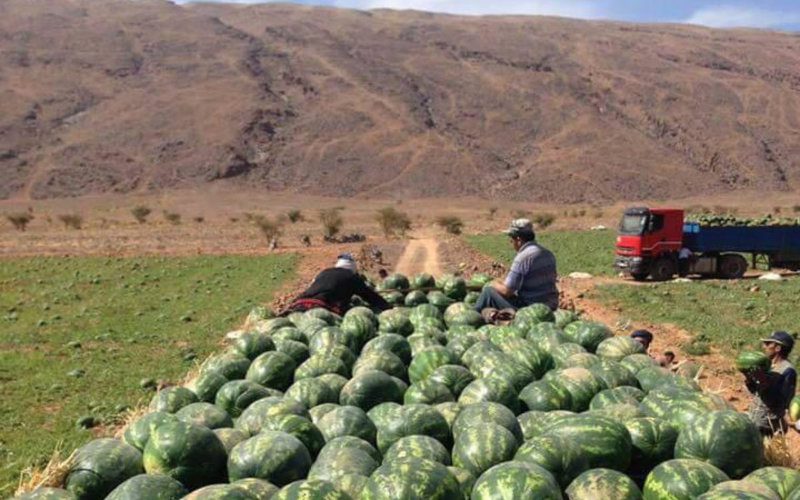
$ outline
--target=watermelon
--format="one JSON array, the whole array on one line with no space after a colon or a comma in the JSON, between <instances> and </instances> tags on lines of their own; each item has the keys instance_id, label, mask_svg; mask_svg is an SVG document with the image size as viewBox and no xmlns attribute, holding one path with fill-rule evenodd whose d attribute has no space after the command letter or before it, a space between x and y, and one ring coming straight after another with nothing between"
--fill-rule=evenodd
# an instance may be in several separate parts
<instances>
[{"instance_id":1,"label":"watermelon","mask_svg":"<svg viewBox=\"0 0 800 500\"><path fill-rule=\"evenodd\" d=\"M423 334L413 334L408 337L408 339L412 352L412 358L417 356L423 351L435 347L442 347L442 345L433 337Z\"/></svg>"},{"instance_id":2,"label":"watermelon","mask_svg":"<svg viewBox=\"0 0 800 500\"><path fill-rule=\"evenodd\" d=\"M474 308L478 301L480 297L480 293L475 291L468 291L463 300L463 302L469 306L469 307Z\"/></svg>"},{"instance_id":3,"label":"watermelon","mask_svg":"<svg viewBox=\"0 0 800 500\"><path fill-rule=\"evenodd\" d=\"M643 476L658 464L673 458L673 452L678 435L677 428L667 421L648 417L629 419L623 423L630 433L632 444L632 470L635 474Z\"/></svg>"},{"instance_id":4,"label":"watermelon","mask_svg":"<svg viewBox=\"0 0 800 500\"><path fill-rule=\"evenodd\" d=\"M339 489L330 482L318 479L308 479L294 482L282 488L276 493L270 497L273 500L299 500L314 499L337 500L350 500L350 496Z\"/></svg>"},{"instance_id":5,"label":"watermelon","mask_svg":"<svg viewBox=\"0 0 800 500\"><path fill-rule=\"evenodd\" d=\"M413 435L425 435L435 438L448 448L452 445L452 438L450 429L446 421L436 409L427 405L415 404L398 407L394 412L390 413L383 425L377 424L377 443L379 451L384 454L392 444L403 437Z\"/></svg>"},{"instance_id":6,"label":"watermelon","mask_svg":"<svg viewBox=\"0 0 800 500\"><path fill-rule=\"evenodd\" d=\"M474 345L479 342L479 338L475 335L461 335L452 337L445 346L454 353L458 358L463 360L464 354Z\"/></svg>"},{"instance_id":7,"label":"watermelon","mask_svg":"<svg viewBox=\"0 0 800 500\"><path fill-rule=\"evenodd\" d=\"M486 402L494 402L499 403L507 407L512 411L516 413L520 407L515 388L508 382L502 378L498 377L480 378L475 380L465 387L459 396L458 403L464 406L475 403Z\"/></svg>"},{"instance_id":8,"label":"watermelon","mask_svg":"<svg viewBox=\"0 0 800 500\"><path fill-rule=\"evenodd\" d=\"M628 370L634 376L642 369L649 366L655 366L656 364L655 360L646 354L632 354L623 358L619 363Z\"/></svg>"},{"instance_id":9,"label":"watermelon","mask_svg":"<svg viewBox=\"0 0 800 500\"><path fill-rule=\"evenodd\" d=\"M456 301L448 297L440 291L432 291L428 293L427 299L429 303L437 307L442 312Z\"/></svg>"},{"instance_id":10,"label":"watermelon","mask_svg":"<svg viewBox=\"0 0 800 500\"><path fill-rule=\"evenodd\" d=\"M319 426L319 421L328 413L335 409L340 407L340 405L331 403L324 403L308 410L308 412L312 421L315 425Z\"/></svg>"},{"instance_id":11,"label":"watermelon","mask_svg":"<svg viewBox=\"0 0 800 500\"><path fill-rule=\"evenodd\" d=\"M492 282L493 280L492 276L484 273L476 273L471 276L468 282L468 287L482 287Z\"/></svg>"},{"instance_id":12,"label":"watermelon","mask_svg":"<svg viewBox=\"0 0 800 500\"><path fill-rule=\"evenodd\" d=\"M260 332L245 332L233 341L232 349L239 354L251 360L268 351L274 350L275 346L273 340L268 334Z\"/></svg>"},{"instance_id":13,"label":"watermelon","mask_svg":"<svg viewBox=\"0 0 800 500\"><path fill-rule=\"evenodd\" d=\"M393 273L385 278L380 288L383 290L393 290L406 291L410 288L410 284L409 280L405 275L398 273Z\"/></svg>"},{"instance_id":14,"label":"watermelon","mask_svg":"<svg viewBox=\"0 0 800 500\"><path fill-rule=\"evenodd\" d=\"M425 379L437 368L444 365L450 365L459 363L458 357L451 351L445 347L437 346L425 350L412 359L408 369L409 380L413 383L415 383Z\"/></svg>"},{"instance_id":15,"label":"watermelon","mask_svg":"<svg viewBox=\"0 0 800 500\"><path fill-rule=\"evenodd\" d=\"M326 324L331 325L335 325L341 322L341 317L329 310L324 308L313 308L304 312L304 318L314 318L323 320Z\"/></svg>"},{"instance_id":16,"label":"watermelon","mask_svg":"<svg viewBox=\"0 0 800 500\"><path fill-rule=\"evenodd\" d=\"M360 497L362 500L393 499L416 499L445 500L461 498L461 491L458 483L445 465L429 460L414 458L391 460L374 471L365 485Z\"/></svg>"},{"instance_id":17,"label":"watermelon","mask_svg":"<svg viewBox=\"0 0 800 500\"><path fill-rule=\"evenodd\" d=\"M306 378L312 378L327 374L334 373L346 377L350 375L350 371L344 361L334 355L324 354L315 354L310 357L298 367L294 372L294 381ZM291 385L291 371L285 374L289 379Z\"/></svg>"},{"instance_id":18,"label":"watermelon","mask_svg":"<svg viewBox=\"0 0 800 500\"><path fill-rule=\"evenodd\" d=\"M739 500L743 499L752 500L780 500L780 497L763 484L749 482L742 480L731 480L722 482L715 485L707 492L697 498L703 500Z\"/></svg>"},{"instance_id":19,"label":"watermelon","mask_svg":"<svg viewBox=\"0 0 800 500\"><path fill-rule=\"evenodd\" d=\"M604 416L625 423L627 420L644 417L637 404L623 403L621 404L615 404L606 406L600 409L592 410L585 412L585 414Z\"/></svg>"},{"instance_id":20,"label":"watermelon","mask_svg":"<svg viewBox=\"0 0 800 500\"><path fill-rule=\"evenodd\" d=\"M536 464L516 461L512 461L496 465L486 471L478 478L473 487L471 496L472 500L514 500L524 498L540 500L562 500L562 495L559 487L553 476L546 470Z\"/></svg>"},{"instance_id":21,"label":"watermelon","mask_svg":"<svg viewBox=\"0 0 800 500\"><path fill-rule=\"evenodd\" d=\"M217 392L223 385L229 381L228 378L216 371L208 371L204 372L201 372L189 387L197 396L198 400L206 402L213 403Z\"/></svg>"},{"instance_id":22,"label":"watermelon","mask_svg":"<svg viewBox=\"0 0 800 500\"><path fill-rule=\"evenodd\" d=\"M553 322L555 318L553 311L546 304L536 303L518 309L515 316L515 320L520 319L525 320L529 325L545 322Z\"/></svg>"},{"instance_id":23,"label":"watermelon","mask_svg":"<svg viewBox=\"0 0 800 500\"><path fill-rule=\"evenodd\" d=\"M319 452L325 444L325 439L319 429L308 419L292 414L286 414L265 418L262 424L261 432L268 431L279 431L291 435L301 441L312 457L316 457Z\"/></svg>"},{"instance_id":24,"label":"watermelon","mask_svg":"<svg viewBox=\"0 0 800 500\"><path fill-rule=\"evenodd\" d=\"M352 353L360 350L362 346L359 339L354 335L346 333L341 329L337 327L333 327L329 326L322 329L314 334L309 340L309 350L312 355L319 352L323 352L336 345L342 346Z\"/></svg>"},{"instance_id":25,"label":"watermelon","mask_svg":"<svg viewBox=\"0 0 800 500\"><path fill-rule=\"evenodd\" d=\"M303 404L292 399L276 397L269 397L257 401L249 406L236 421L234 427L243 431L251 435L255 435L261 430L265 420L275 416L292 414L305 418L309 418L309 413Z\"/></svg>"},{"instance_id":26,"label":"watermelon","mask_svg":"<svg viewBox=\"0 0 800 500\"><path fill-rule=\"evenodd\" d=\"M219 428L213 430L213 431L223 445L227 454L237 444L251 437L242 430L231 428Z\"/></svg>"},{"instance_id":27,"label":"watermelon","mask_svg":"<svg viewBox=\"0 0 800 500\"><path fill-rule=\"evenodd\" d=\"M474 376L465 367L458 365L443 365L436 368L427 378L428 381L440 383L447 387L451 394L455 397L461 394L464 388L474 380Z\"/></svg>"},{"instance_id":28,"label":"watermelon","mask_svg":"<svg viewBox=\"0 0 800 500\"><path fill-rule=\"evenodd\" d=\"M473 425L457 433L452 452L453 465L467 470L476 476L480 476L485 471L495 465L512 459L518 447L518 443L513 433L504 427L493 423L487 423L479 426Z\"/></svg>"},{"instance_id":29,"label":"watermelon","mask_svg":"<svg viewBox=\"0 0 800 500\"><path fill-rule=\"evenodd\" d=\"M148 474L165 474L180 482L190 490L214 483L223 481L225 472L226 450L217 436L209 428L180 421L165 423L154 430L144 450L144 468Z\"/></svg>"},{"instance_id":30,"label":"watermelon","mask_svg":"<svg viewBox=\"0 0 800 500\"><path fill-rule=\"evenodd\" d=\"M646 366L637 372L636 377L639 385L647 394L662 385L667 384L674 384L678 380L687 380L685 379L679 379L668 369L658 366Z\"/></svg>"},{"instance_id":31,"label":"watermelon","mask_svg":"<svg viewBox=\"0 0 800 500\"><path fill-rule=\"evenodd\" d=\"M164 475L156 474L139 474L125 481L115 488L106 498L107 500L177 500L184 497L188 492L181 483L174 479Z\"/></svg>"},{"instance_id":32,"label":"watermelon","mask_svg":"<svg viewBox=\"0 0 800 500\"><path fill-rule=\"evenodd\" d=\"M558 420L566 418L575 415L572 411L554 410L552 411L529 411L519 415L517 419L523 432L523 436L526 441L538 436L542 434L544 428L548 427L552 423Z\"/></svg>"},{"instance_id":33,"label":"watermelon","mask_svg":"<svg viewBox=\"0 0 800 500\"><path fill-rule=\"evenodd\" d=\"M283 340L275 340L276 351L287 355L298 365L307 360L310 355L308 347L305 343L289 339Z\"/></svg>"},{"instance_id":34,"label":"watermelon","mask_svg":"<svg viewBox=\"0 0 800 500\"><path fill-rule=\"evenodd\" d=\"M587 353L586 349L578 344L569 342L560 344L554 347L550 352L551 357L556 368L564 367L566 360L573 355L579 353Z\"/></svg>"},{"instance_id":35,"label":"watermelon","mask_svg":"<svg viewBox=\"0 0 800 500\"><path fill-rule=\"evenodd\" d=\"M454 402L446 402L435 405L435 409L442 415L452 432L453 425L456 418L460 412L462 408L458 403Z\"/></svg>"},{"instance_id":36,"label":"watermelon","mask_svg":"<svg viewBox=\"0 0 800 500\"><path fill-rule=\"evenodd\" d=\"M339 401L341 405L346 405L355 406L365 411L369 410L380 403L389 402L400 403L403 399L403 392L394 381L391 376L381 371L362 371L349 380L341 391Z\"/></svg>"},{"instance_id":37,"label":"watermelon","mask_svg":"<svg viewBox=\"0 0 800 500\"><path fill-rule=\"evenodd\" d=\"M342 324L344 324L344 320L354 317L363 317L369 319L376 327L378 323L377 319L377 315L368 307L364 306L356 306L351 308L345 313Z\"/></svg>"},{"instance_id":38,"label":"watermelon","mask_svg":"<svg viewBox=\"0 0 800 500\"><path fill-rule=\"evenodd\" d=\"M410 285L412 289L429 288L435 287L436 283L434 277L427 273L422 273L414 276L411 281Z\"/></svg>"},{"instance_id":39,"label":"watermelon","mask_svg":"<svg viewBox=\"0 0 800 500\"><path fill-rule=\"evenodd\" d=\"M214 484L195 490L184 498L184 500L218 500L222 499L229 500L252 500L253 496L238 487L228 484Z\"/></svg>"},{"instance_id":40,"label":"watermelon","mask_svg":"<svg viewBox=\"0 0 800 500\"><path fill-rule=\"evenodd\" d=\"M532 341L543 350L550 353L554 347L563 343L568 343L569 339L565 335L561 329L552 323L539 323L530 327L527 331L526 338Z\"/></svg>"},{"instance_id":41,"label":"watermelon","mask_svg":"<svg viewBox=\"0 0 800 500\"><path fill-rule=\"evenodd\" d=\"M729 480L728 476L722 471L707 462L693 459L674 459L662 463L655 467L647 476L643 490L643 497L647 500L688 500L696 498L709 490L716 484Z\"/></svg>"},{"instance_id":42,"label":"watermelon","mask_svg":"<svg viewBox=\"0 0 800 500\"><path fill-rule=\"evenodd\" d=\"M563 388L570 394L571 410L576 412L580 412L588 409L592 398L598 393L606 388L604 382L587 368L575 367L549 371L543 380L548 381L555 385Z\"/></svg>"},{"instance_id":43,"label":"watermelon","mask_svg":"<svg viewBox=\"0 0 800 500\"><path fill-rule=\"evenodd\" d=\"M414 328L408 316L407 316L396 309L391 309L381 313L379 316L379 332L384 333L394 333L406 337L413 333Z\"/></svg>"},{"instance_id":44,"label":"watermelon","mask_svg":"<svg viewBox=\"0 0 800 500\"><path fill-rule=\"evenodd\" d=\"M331 357L339 359L347 369L349 373L357 359L356 355L351 350L345 346L340 344L329 344L315 351L310 351L312 356L327 357ZM332 374L336 372L328 372Z\"/></svg>"},{"instance_id":45,"label":"watermelon","mask_svg":"<svg viewBox=\"0 0 800 500\"><path fill-rule=\"evenodd\" d=\"M478 327L484 324L484 320L480 313L479 313L473 309L466 308L465 310L453 315L448 320L447 316L445 319L447 326L450 327L461 325L466 325L474 327ZM464 305L468 307L465 303Z\"/></svg>"},{"instance_id":46,"label":"watermelon","mask_svg":"<svg viewBox=\"0 0 800 500\"><path fill-rule=\"evenodd\" d=\"M144 415L134 422L125 430L123 438L125 442L136 448L140 451L143 451L153 431L159 426L167 422L173 422L179 420L174 415L163 412L153 412Z\"/></svg>"},{"instance_id":47,"label":"watermelon","mask_svg":"<svg viewBox=\"0 0 800 500\"><path fill-rule=\"evenodd\" d=\"M333 448L326 446L321 452L309 471L308 478L322 479L334 482L338 484L343 476L352 474L367 477L379 466L379 462L368 451L352 446L342 446ZM373 448L373 452L378 453Z\"/></svg>"},{"instance_id":48,"label":"watermelon","mask_svg":"<svg viewBox=\"0 0 800 500\"><path fill-rule=\"evenodd\" d=\"M718 396L690 390L670 384L666 384L648 393L642 401L640 407L645 416L666 419L679 428L691 426L698 417L711 411L728 409L727 403Z\"/></svg>"},{"instance_id":49,"label":"watermelon","mask_svg":"<svg viewBox=\"0 0 800 500\"><path fill-rule=\"evenodd\" d=\"M614 470L599 468L586 471L573 480L565 490L570 500L589 500L604 499L627 500L642 500L642 493L638 486L627 476Z\"/></svg>"},{"instance_id":50,"label":"watermelon","mask_svg":"<svg viewBox=\"0 0 800 500\"><path fill-rule=\"evenodd\" d=\"M259 434L235 446L230 455L227 468L230 481L234 481L245 478L254 478L263 479L277 486L283 486L299 479L306 477L311 466L312 460L310 453L303 443L295 437L284 432L276 431L261 431Z\"/></svg>"},{"instance_id":51,"label":"watermelon","mask_svg":"<svg viewBox=\"0 0 800 500\"><path fill-rule=\"evenodd\" d=\"M410 458L415 458L431 460L446 465L450 465L451 461L450 454L446 447L437 440L429 436L421 435L404 436L391 445L384 455L383 463Z\"/></svg>"},{"instance_id":52,"label":"watermelon","mask_svg":"<svg viewBox=\"0 0 800 500\"><path fill-rule=\"evenodd\" d=\"M627 404L638 405L645 396L644 392L637 388L629 386L622 386L604 390L596 394L592 399L590 403L590 409L594 410L617 404Z\"/></svg>"},{"instance_id":53,"label":"watermelon","mask_svg":"<svg viewBox=\"0 0 800 500\"><path fill-rule=\"evenodd\" d=\"M564 329L567 325L580 319L578 314L571 310L557 309L554 313L554 321L555 325L560 329Z\"/></svg>"},{"instance_id":54,"label":"watermelon","mask_svg":"<svg viewBox=\"0 0 800 500\"><path fill-rule=\"evenodd\" d=\"M448 388L444 384L428 379L426 379L410 386L404 395L404 404L428 404L435 405L444 402L454 402L455 398Z\"/></svg>"},{"instance_id":55,"label":"watermelon","mask_svg":"<svg viewBox=\"0 0 800 500\"><path fill-rule=\"evenodd\" d=\"M609 360L601 358L600 365L595 365L589 368L592 373L602 380L609 389L622 386L638 387L638 380L634 375L619 362Z\"/></svg>"},{"instance_id":56,"label":"watermelon","mask_svg":"<svg viewBox=\"0 0 800 500\"><path fill-rule=\"evenodd\" d=\"M77 498L74 494L66 490L52 487L39 487L30 492L20 494L14 497L14 500L76 500Z\"/></svg>"},{"instance_id":57,"label":"watermelon","mask_svg":"<svg viewBox=\"0 0 800 500\"><path fill-rule=\"evenodd\" d=\"M607 468L620 471L626 471L630 464L632 446L631 437L626 427L618 421L605 417L593 415L579 415L558 420L543 429L543 435L552 436L558 436L571 440L578 446L580 453L586 457L591 468Z\"/></svg>"},{"instance_id":58,"label":"watermelon","mask_svg":"<svg viewBox=\"0 0 800 500\"><path fill-rule=\"evenodd\" d=\"M273 341L284 340L290 340L302 343L307 346L309 340L307 335L297 328L293 327L286 327L278 330L272 334Z\"/></svg>"},{"instance_id":59,"label":"watermelon","mask_svg":"<svg viewBox=\"0 0 800 500\"><path fill-rule=\"evenodd\" d=\"M340 393L342 389L347 383L348 379L338 374L324 374L314 378L327 385L337 396L337 401Z\"/></svg>"},{"instance_id":60,"label":"watermelon","mask_svg":"<svg viewBox=\"0 0 800 500\"><path fill-rule=\"evenodd\" d=\"M235 380L227 383L220 388L216 395L214 404L224 410L232 417L238 417L244 409L257 400L267 397L277 395L275 391L264 387L251 381L243 380Z\"/></svg>"},{"instance_id":61,"label":"watermelon","mask_svg":"<svg viewBox=\"0 0 800 500\"><path fill-rule=\"evenodd\" d=\"M230 484L238 490L243 491L258 499L267 498L271 498L278 490L278 488L267 481L254 478L245 478Z\"/></svg>"},{"instance_id":62,"label":"watermelon","mask_svg":"<svg viewBox=\"0 0 800 500\"><path fill-rule=\"evenodd\" d=\"M294 360L286 354L276 351L270 351L258 356L251 364L244 377L240 377L256 383L265 387L284 391L292 384L292 374L297 366Z\"/></svg>"},{"instance_id":63,"label":"watermelon","mask_svg":"<svg viewBox=\"0 0 800 500\"><path fill-rule=\"evenodd\" d=\"M367 342L362 350L361 355L362 357L373 351L387 351L399 357L405 365L411 361L411 348L406 338L400 335L394 334L383 334Z\"/></svg>"},{"instance_id":64,"label":"watermelon","mask_svg":"<svg viewBox=\"0 0 800 500\"><path fill-rule=\"evenodd\" d=\"M370 443L354 436L342 436L344 437L335 438L328 442L320 453L318 461L326 458L328 454L333 453L338 450L347 449L356 449L365 453L376 463L380 463L382 456L378 450Z\"/></svg>"},{"instance_id":65,"label":"watermelon","mask_svg":"<svg viewBox=\"0 0 800 500\"><path fill-rule=\"evenodd\" d=\"M198 399L194 392L184 387L169 387L157 392L152 399L149 405L150 411L158 411L170 413L174 413L186 405L193 403L198 402Z\"/></svg>"},{"instance_id":66,"label":"watermelon","mask_svg":"<svg viewBox=\"0 0 800 500\"><path fill-rule=\"evenodd\" d=\"M740 353L735 360L735 366L737 370L743 373L747 373L753 371L769 371L771 367L771 361L763 352L755 351L746 351Z\"/></svg>"},{"instance_id":67,"label":"watermelon","mask_svg":"<svg viewBox=\"0 0 800 500\"><path fill-rule=\"evenodd\" d=\"M216 372L229 380L239 379L244 378L250 366L251 360L235 352L227 352L220 355L213 356L207 359L201 366L201 373L212 372Z\"/></svg>"},{"instance_id":68,"label":"watermelon","mask_svg":"<svg viewBox=\"0 0 800 500\"><path fill-rule=\"evenodd\" d=\"M568 438L556 436L537 436L525 442L518 450L514 456L514 460L529 463L533 463L547 470L551 473L562 488L566 487L580 474L589 468L587 458L580 453L580 449Z\"/></svg>"},{"instance_id":69,"label":"watermelon","mask_svg":"<svg viewBox=\"0 0 800 500\"><path fill-rule=\"evenodd\" d=\"M449 466L447 469L456 480L458 484L464 499L469 499L471 495L476 478L473 474L466 470L458 467Z\"/></svg>"},{"instance_id":70,"label":"watermelon","mask_svg":"<svg viewBox=\"0 0 800 500\"><path fill-rule=\"evenodd\" d=\"M497 325L485 325L488 329L488 336L490 341L501 348L505 353L510 353L510 349L504 349L503 346L506 342L513 340L522 340L526 338L526 331L518 327L507 325L495 326ZM524 345L524 342L516 345Z\"/></svg>"},{"instance_id":71,"label":"watermelon","mask_svg":"<svg viewBox=\"0 0 800 500\"><path fill-rule=\"evenodd\" d=\"M289 317L279 317L270 319L263 322L258 322L258 324L253 327L254 330L265 333L273 333L278 330L285 327L290 327L294 326L294 324ZM301 317L303 315L300 313Z\"/></svg>"},{"instance_id":72,"label":"watermelon","mask_svg":"<svg viewBox=\"0 0 800 500\"><path fill-rule=\"evenodd\" d=\"M760 483L767 487L775 493L782 499L786 499L793 491L800 491L800 471L786 467L771 466L755 470L745 477L744 480L753 483Z\"/></svg>"},{"instance_id":73,"label":"watermelon","mask_svg":"<svg viewBox=\"0 0 800 500\"><path fill-rule=\"evenodd\" d=\"M763 465L764 457L763 443L758 429L746 415L729 410L711 412L698 417L691 426L685 426L680 432L675 447L675 458L687 458L707 461L735 479L741 478Z\"/></svg>"},{"instance_id":74,"label":"watermelon","mask_svg":"<svg viewBox=\"0 0 800 500\"><path fill-rule=\"evenodd\" d=\"M451 299L457 301L463 300L467 292L467 285L465 280L461 277L447 275L442 277L438 284L441 286L443 295Z\"/></svg>"},{"instance_id":75,"label":"watermelon","mask_svg":"<svg viewBox=\"0 0 800 500\"><path fill-rule=\"evenodd\" d=\"M618 336L605 339L598 344L596 352L598 356L613 360L619 361L632 354L645 354L644 346L636 340L627 336Z\"/></svg>"},{"instance_id":76,"label":"watermelon","mask_svg":"<svg viewBox=\"0 0 800 500\"><path fill-rule=\"evenodd\" d=\"M534 342L528 340L516 338L510 338L498 343L503 352L516 362L531 372L537 378L542 377L551 367L552 360L550 356L544 351L536 346Z\"/></svg>"},{"instance_id":77,"label":"watermelon","mask_svg":"<svg viewBox=\"0 0 800 500\"><path fill-rule=\"evenodd\" d=\"M380 350L376 350L362 355L354 365L352 372L354 376L367 371L381 371L389 375L406 380L407 374L407 370L402 360L392 352Z\"/></svg>"},{"instance_id":78,"label":"watermelon","mask_svg":"<svg viewBox=\"0 0 800 500\"><path fill-rule=\"evenodd\" d=\"M564 329L564 334L570 341L580 345L590 352L594 353L601 342L613 336L613 334L609 328L601 323L588 321L578 320L567 325Z\"/></svg>"},{"instance_id":79,"label":"watermelon","mask_svg":"<svg viewBox=\"0 0 800 500\"><path fill-rule=\"evenodd\" d=\"M104 438L91 441L77 450L65 480L65 489L79 498L103 498L123 482L135 476L144 472L142 453L134 447L117 439Z\"/></svg>"},{"instance_id":80,"label":"watermelon","mask_svg":"<svg viewBox=\"0 0 800 500\"><path fill-rule=\"evenodd\" d=\"M392 306L395 307L404 305L404 293L399 291L391 291L389 292L382 292L380 293L384 300Z\"/></svg>"},{"instance_id":81,"label":"watermelon","mask_svg":"<svg viewBox=\"0 0 800 500\"><path fill-rule=\"evenodd\" d=\"M301 403L309 409L324 403L337 403L339 399L339 393L333 389L326 383L318 378L305 378L297 381L293 384L289 388L284 395L285 398L293 399Z\"/></svg>"},{"instance_id":82,"label":"watermelon","mask_svg":"<svg viewBox=\"0 0 800 500\"><path fill-rule=\"evenodd\" d=\"M415 290L410 292L405 296L404 301L404 305L407 307L415 307L421 304L427 303L427 295L424 291Z\"/></svg>"},{"instance_id":83,"label":"watermelon","mask_svg":"<svg viewBox=\"0 0 800 500\"><path fill-rule=\"evenodd\" d=\"M492 402L482 402L465 406L461 408L458 415L453 423L452 429L454 437L474 426L480 426L490 422L501 426L510 431L517 441L521 443L523 440L523 436L521 428L514 414L506 407L500 404Z\"/></svg>"},{"instance_id":84,"label":"watermelon","mask_svg":"<svg viewBox=\"0 0 800 500\"><path fill-rule=\"evenodd\" d=\"M377 333L377 319L373 314L372 317L365 315L352 315L348 312L345 316L343 321L340 327L342 331L354 338L358 344L358 350L360 350L366 342L375 337Z\"/></svg>"},{"instance_id":85,"label":"watermelon","mask_svg":"<svg viewBox=\"0 0 800 500\"><path fill-rule=\"evenodd\" d=\"M174 414L180 420L191 424L203 426L212 429L227 427L233 427L233 422L231 416L224 410L219 407L209 403L201 402L186 405Z\"/></svg>"},{"instance_id":86,"label":"watermelon","mask_svg":"<svg viewBox=\"0 0 800 500\"><path fill-rule=\"evenodd\" d=\"M572 409L572 401L570 392L564 387L551 381L536 381L526 386L519 394L519 399L525 406L529 410L546 411Z\"/></svg>"},{"instance_id":87,"label":"watermelon","mask_svg":"<svg viewBox=\"0 0 800 500\"><path fill-rule=\"evenodd\" d=\"M333 439L344 436L354 436L374 444L376 441L377 430L375 426L362 409L354 406L340 406L325 414L319 421L318 426L326 441L330 441Z\"/></svg>"},{"instance_id":88,"label":"watermelon","mask_svg":"<svg viewBox=\"0 0 800 500\"><path fill-rule=\"evenodd\" d=\"M560 366L564 368L581 367L588 369L599 366L601 362L601 358L594 354L586 352L571 354Z\"/></svg>"}]
</instances>

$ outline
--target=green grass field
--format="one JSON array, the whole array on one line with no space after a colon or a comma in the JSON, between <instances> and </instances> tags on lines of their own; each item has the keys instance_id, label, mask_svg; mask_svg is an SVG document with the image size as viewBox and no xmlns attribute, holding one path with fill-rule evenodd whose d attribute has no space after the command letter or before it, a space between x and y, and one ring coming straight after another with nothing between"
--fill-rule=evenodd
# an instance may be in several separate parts
<instances>
[{"instance_id":1,"label":"green grass field","mask_svg":"<svg viewBox=\"0 0 800 500\"><path fill-rule=\"evenodd\" d=\"M294 275L295 257L284 255L263 257L215 256L179 258L34 258L0 260L0 420L0 498L12 494L21 470L30 464L41 464L59 444L68 452L91 438L91 431L76 428L76 419L89 414L111 423L124 409L148 402L153 393L139 387L143 378L177 381L199 361L217 348L225 333L240 324L253 305L268 300L282 282Z\"/></svg>"},{"instance_id":2,"label":"green grass field","mask_svg":"<svg viewBox=\"0 0 800 500\"><path fill-rule=\"evenodd\" d=\"M624 316L633 320L644 320L661 323L672 323L694 334L699 342L708 342L725 351L733 352L746 348L759 348L758 339L768 336L774 329L796 332L800 323L800 311L796 306L800 291L800 280L792 279L782 282L766 282L749 280L731 281L694 281L690 283L663 283L641 286L621 285L600 285L592 292L592 296L607 304L620 307ZM759 286L759 291L748 291L755 285Z\"/></svg>"},{"instance_id":3,"label":"green grass field","mask_svg":"<svg viewBox=\"0 0 800 500\"><path fill-rule=\"evenodd\" d=\"M537 236L537 240L556 255L559 274L566 275L572 272L587 272L593 275L613 275L614 248L616 233L610 230L604 231L580 231L542 232ZM466 237L466 241L472 246L483 253L502 262L510 263L513 259L515 253L510 244L507 236L500 234L487 234Z\"/></svg>"}]
</instances>

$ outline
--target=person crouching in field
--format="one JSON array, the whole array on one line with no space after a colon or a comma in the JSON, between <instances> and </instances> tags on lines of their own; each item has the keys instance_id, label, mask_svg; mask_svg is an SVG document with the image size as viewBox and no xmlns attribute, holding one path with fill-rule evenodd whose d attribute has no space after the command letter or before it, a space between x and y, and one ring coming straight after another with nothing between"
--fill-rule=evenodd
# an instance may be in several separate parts
<instances>
[{"instance_id":1,"label":"person crouching in field","mask_svg":"<svg viewBox=\"0 0 800 500\"><path fill-rule=\"evenodd\" d=\"M354 295L358 296L369 304L371 308L380 311L392 308L380 295L368 286L364 280L357 272L356 262L350 254L341 254L334 267L325 269L317 275L310 286L293 301L280 315L284 316L293 312L301 312L315 308L325 308L341 316L347 310Z\"/></svg>"},{"instance_id":2,"label":"person crouching in field","mask_svg":"<svg viewBox=\"0 0 800 500\"><path fill-rule=\"evenodd\" d=\"M494 282L484 287L474 309L490 320L498 310L514 310L535 303L544 303L553 310L558 308L558 300L556 259L552 252L537 243L531 221L527 219L515 219L504 233L509 236L516 254L508 274L504 282Z\"/></svg>"},{"instance_id":3,"label":"person crouching in field","mask_svg":"<svg viewBox=\"0 0 800 500\"><path fill-rule=\"evenodd\" d=\"M797 377L796 368L788 361L788 357L794 345L794 338L786 332L776 331L768 338L762 339L763 350L771 361L771 368L769 372L758 370L747 372L745 383L748 390L754 396L747 413L764 435L771 435L778 432L784 433L788 426L784 416L795 393Z\"/></svg>"}]
</instances>

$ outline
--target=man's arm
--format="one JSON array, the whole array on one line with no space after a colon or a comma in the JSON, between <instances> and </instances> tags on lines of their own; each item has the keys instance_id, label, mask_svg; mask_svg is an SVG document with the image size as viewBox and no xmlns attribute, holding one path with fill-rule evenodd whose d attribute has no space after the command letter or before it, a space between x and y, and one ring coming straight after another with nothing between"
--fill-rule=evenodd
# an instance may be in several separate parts
<instances>
[{"instance_id":1,"label":"man's arm","mask_svg":"<svg viewBox=\"0 0 800 500\"><path fill-rule=\"evenodd\" d=\"M367 302L373 307L382 311L391 309L391 305L379 294L369 287L361 278L356 275L354 283L354 293L359 296Z\"/></svg>"}]
</instances>

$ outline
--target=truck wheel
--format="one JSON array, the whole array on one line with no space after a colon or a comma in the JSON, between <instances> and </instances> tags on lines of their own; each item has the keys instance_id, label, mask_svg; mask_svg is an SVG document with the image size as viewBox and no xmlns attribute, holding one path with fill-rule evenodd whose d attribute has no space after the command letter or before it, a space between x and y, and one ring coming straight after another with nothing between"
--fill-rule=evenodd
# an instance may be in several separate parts
<instances>
[{"instance_id":1,"label":"truck wheel","mask_svg":"<svg viewBox=\"0 0 800 500\"><path fill-rule=\"evenodd\" d=\"M743 277L748 267L747 261L740 255L732 254L721 255L718 266L718 273L721 278L726 279L739 279Z\"/></svg>"},{"instance_id":2,"label":"truck wheel","mask_svg":"<svg viewBox=\"0 0 800 500\"><path fill-rule=\"evenodd\" d=\"M631 273L631 277L636 281L643 281L647 278L648 274L649 273L644 273L638 272L640 273Z\"/></svg>"},{"instance_id":3,"label":"truck wheel","mask_svg":"<svg viewBox=\"0 0 800 500\"><path fill-rule=\"evenodd\" d=\"M674 260L669 258L661 258L655 262L651 268L650 273L654 281L665 281L671 279L676 272Z\"/></svg>"}]
</instances>

